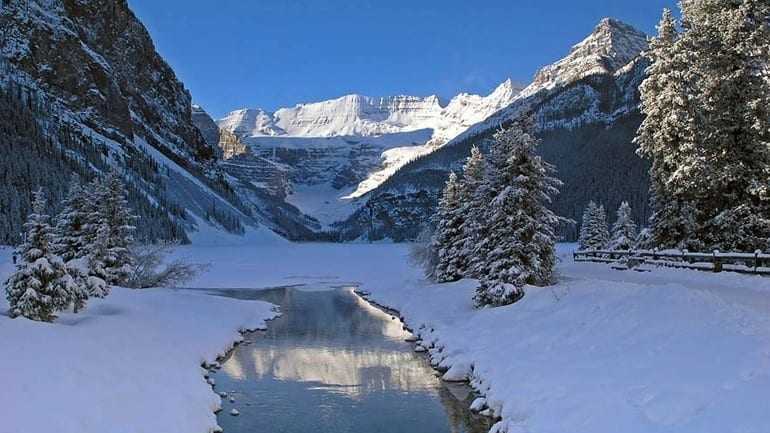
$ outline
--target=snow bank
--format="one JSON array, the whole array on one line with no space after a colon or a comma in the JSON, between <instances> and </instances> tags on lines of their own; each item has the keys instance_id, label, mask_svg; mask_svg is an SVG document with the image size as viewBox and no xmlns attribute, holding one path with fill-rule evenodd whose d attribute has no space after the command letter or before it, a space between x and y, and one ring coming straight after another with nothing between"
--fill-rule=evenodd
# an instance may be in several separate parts
<instances>
[{"instance_id":1,"label":"snow bank","mask_svg":"<svg viewBox=\"0 0 770 433\"><path fill-rule=\"evenodd\" d=\"M8 318L5 298L0 301L0 395L0 432L56 433L151 433L205 433L216 429L216 417L212 411L220 406L220 398L205 381L200 363L213 360L240 340L239 329L264 327L264 321L274 315L270 303L241 301L202 294L162 289L139 291L116 288L105 300L92 300L84 314L65 314L52 324ZM8 250L0 250L0 279L4 281L11 269Z\"/></svg>"},{"instance_id":2,"label":"snow bank","mask_svg":"<svg viewBox=\"0 0 770 433\"><path fill-rule=\"evenodd\" d=\"M407 247L402 245L293 245L211 249L188 248L184 253L214 264L213 271L200 277L196 286L258 287L303 284L316 288L359 282L376 302L398 309L449 381L469 377L484 396L473 409L503 417L494 429L499 432L572 433L693 433L766 432L770 421L770 279L726 273L716 274L686 270L656 269L651 272L616 271L604 264L572 263L570 246L559 246L562 261L557 268L562 283L550 288L529 288L525 299L512 306L478 311L472 308L473 280L441 285L428 284L407 262Z\"/></svg>"},{"instance_id":3,"label":"snow bank","mask_svg":"<svg viewBox=\"0 0 770 433\"><path fill-rule=\"evenodd\" d=\"M647 273L613 271L605 264L573 264L566 249L562 246L561 283L551 288L529 288L525 299L512 306L478 311L472 308L473 280L434 286L418 280L395 286L374 282L366 286L376 301L397 308L424 343L435 346L433 362L450 370L444 376L453 381L461 377L472 363L472 384L485 395L487 405L503 420L494 427L493 432L584 433L764 432L770 420L770 278L662 269Z\"/></svg>"}]
</instances>

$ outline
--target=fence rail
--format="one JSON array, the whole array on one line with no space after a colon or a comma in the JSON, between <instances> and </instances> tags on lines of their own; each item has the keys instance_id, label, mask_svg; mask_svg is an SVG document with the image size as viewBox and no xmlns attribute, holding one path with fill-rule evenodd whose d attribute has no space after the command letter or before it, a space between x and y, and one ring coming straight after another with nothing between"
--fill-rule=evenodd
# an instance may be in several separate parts
<instances>
[{"instance_id":1,"label":"fence rail","mask_svg":"<svg viewBox=\"0 0 770 433\"><path fill-rule=\"evenodd\" d=\"M579 250L572 253L575 262L619 263L624 261L630 269L641 264L678 268L683 268L715 272L735 272L749 274L770 275L770 254L758 251L754 253L736 253L732 252L724 253L717 251L711 253L670 250L663 251L653 250L620 250L616 251L594 250Z\"/></svg>"}]
</instances>

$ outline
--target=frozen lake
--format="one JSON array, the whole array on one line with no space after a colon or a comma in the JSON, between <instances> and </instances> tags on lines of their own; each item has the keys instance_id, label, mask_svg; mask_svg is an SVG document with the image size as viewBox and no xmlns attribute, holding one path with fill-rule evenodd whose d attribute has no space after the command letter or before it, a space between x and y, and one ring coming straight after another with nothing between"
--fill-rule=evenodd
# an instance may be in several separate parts
<instances>
[{"instance_id":1,"label":"frozen lake","mask_svg":"<svg viewBox=\"0 0 770 433\"><path fill-rule=\"evenodd\" d=\"M234 350L214 376L217 392L228 392L218 417L225 433L266 432L295 433L317 432L396 433L486 433L490 426L485 419L475 416L467 409L472 399L469 386L462 384L446 384L436 377L426 358L413 352L412 345L403 341L409 334L402 330L401 322L358 298L350 288L322 291L306 291L296 288L261 290L227 290L223 295L244 299L260 299L281 306L282 316L271 322L267 331L247 335L245 342ZM234 407L240 416L229 414Z\"/></svg>"}]
</instances>

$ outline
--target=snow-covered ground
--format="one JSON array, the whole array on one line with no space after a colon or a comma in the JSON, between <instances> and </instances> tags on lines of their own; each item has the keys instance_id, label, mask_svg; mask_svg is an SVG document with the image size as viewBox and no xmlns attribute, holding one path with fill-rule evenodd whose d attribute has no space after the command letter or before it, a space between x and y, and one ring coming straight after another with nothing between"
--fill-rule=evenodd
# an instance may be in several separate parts
<instances>
[{"instance_id":1,"label":"snow-covered ground","mask_svg":"<svg viewBox=\"0 0 770 433\"><path fill-rule=\"evenodd\" d=\"M427 284L407 262L406 245L359 245L286 244L281 246L208 249L189 248L184 253L214 264L213 271L197 280L196 286L262 287L305 283L317 288L357 282L378 302L400 310L409 325L422 333L424 340L444 349L437 356L461 376L473 365L471 377L502 419L498 431L545 433L599 433L766 432L770 423L770 278L666 269L645 273L615 271L603 264L573 263L570 256L572 245L560 245L559 285L549 288L530 288L524 300L512 306L478 311L472 308L473 280L443 285Z\"/></svg>"},{"instance_id":2,"label":"snow-covered ground","mask_svg":"<svg viewBox=\"0 0 770 433\"><path fill-rule=\"evenodd\" d=\"M139 291L117 288L104 300L92 300L83 314L65 314L51 324L8 318L4 295L0 302L0 432L5 433L156 433L207 433L217 426L213 410L220 405L220 398L205 381L200 363L213 361L240 338L239 329L263 327L266 319L273 317L272 306L263 302L239 301L197 293L157 289ZM0 249L0 278L3 282L12 268L9 262L10 249Z\"/></svg>"},{"instance_id":3,"label":"snow-covered ground","mask_svg":"<svg viewBox=\"0 0 770 433\"><path fill-rule=\"evenodd\" d=\"M571 262L569 245L560 245L559 285L549 288L530 288L522 302L506 307L479 311L472 308L473 280L443 285L428 284L407 261L408 246L384 244L295 244L275 242L261 245L181 247L176 254L212 264L211 271L198 277L190 287L256 288L300 284L316 289L358 283L378 302L398 309L426 341L444 349L431 351L459 378L468 373L502 420L496 428L511 433L690 433L766 433L770 424L770 278L666 269L645 273L613 271L607 265ZM206 296L159 290L136 292L118 290L105 301L91 304L86 315L65 317L53 326L0 318L0 339L14 343L0 345L0 405L4 419L0 430L26 423L21 431L40 432L54 420L62 426L55 431L126 431L203 432L216 421L210 411L218 401L200 377L199 361L227 348L239 326L258 323L269 314L266 307Z\"/></svg>"}]
</instances>

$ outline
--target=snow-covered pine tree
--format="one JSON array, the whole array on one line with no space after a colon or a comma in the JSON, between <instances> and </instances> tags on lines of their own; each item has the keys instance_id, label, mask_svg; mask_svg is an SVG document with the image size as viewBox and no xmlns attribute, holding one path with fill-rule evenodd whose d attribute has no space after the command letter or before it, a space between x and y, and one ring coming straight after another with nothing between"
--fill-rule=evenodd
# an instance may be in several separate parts
<instances>
[{"instance_id":1,"label":"snow-covered pine tree","mask_svg":"<svg viewBox=\"0 0 770 433\"><path fill-rule=\"evenodd\" d=\"M592 222L592 218L594 218L598 209L598 205L591 199L583 212L578 242L578 248L581 250L589 250L592 243L590 239L590 229Z\"/></svg>"},{"instance_id":2,"label":"snow-covered pine tree","mask_svg":"<svg viewBox=\"0 0 770 433\"><path fill-rule=\"evenodd\" d=\"M133 235L135 218L128 206L124 184L119 175L116 171L111 171L96 190L95 194L99 204L97 213L99 218L93 247L94 251L94 274L109 284L118 285L125 282L131 270L133 262L129 247L133 242Z\"/></svg>"},{"instance_id":3,"label":"snow-covered pine tree","mask_svg":"<svg viewBox=\"0 0 770 433\"><path fill-rule=\"evenodd\" d=\"M476 145L471 148L471 154L467 160L463 170L463 176L461 182L461 213L465 216L461 229L461 234L457 248L466 259L466 277L480 278L479 270L483 258L473 253L483 236L484 219L487 201L483 200L484 196L482 189L487 173L487 163L481 151Z\"/></svg>"},{"instance_id":4,"label":"snow-covered pine tree","mask_svg":"<svg viewBox=\"0 0 770 433\"><path fill-rule=\"evenodd\" d=\"M690 197L693 208L697 210L697 223L695 237L709 249L748 251L770 250L770 136L770 83L765 75L770 57L770 3L766 0L693 0L682 3L685 31L681 39L683 46L693 52L695 61L690 67L697 71L697 99L700 117L698 142L694 158L685 165L695 167L687 181L698 191Z\"/></svg>"},{"instance_id":5,"label":"snow-covered pine tree","mask_svg":"<svg viewBox=\"0 0 770 433\"><path fill-rule=\"evenodd\" d=\"M452 172L449 177L440 200L437 215L437 223L435 235L435 247L438 253L438 261L435 273L436 282L446 282L455 281L463 278L465 270L465 258L457 248L462 233L461 228L463 221L463 217L461 213L460 192L460 183L456 174Z\"/></svg>"},{"instance_id":6,"label":"snow-covered pine tree","mask_svg":"<svg viewBox=\"0 0 770 433\"><path fill-rule=\"evenodd\" d=\"M87 207L86 198L79 180L76 176L72 177L68 193L63 203L63 208L56 219L55 241L54 242L56 253L66 262L82 256L86 254L86 249L85 228L87 216Z\"/></svg>"},{"instance_id":7,"label":"snow-covered pine tree","mask_svg":"<svg viewBox=\"0 0 770 433\"><path fill-rule=\"evenodd\" d=\"M770 83L767 78L768 58L770 54L770 3L762 0L689 0L682 3L682 33L677 37L675 22L670 13L664 14L659 37L654 40L648 56L652 62L642 89L642 110L646 116L637 138L641 154L653 159L652 191L655 202L652 229L655 244L665 247L754 251L758 249L770 249L770 157Z\"/></svg>"},{"instance_id":8,"label":"snow-covered pine tree","mask_svg":"<svg viewBox=\"0 0 770 433\"><path fill-rule=\"evenodd\" d=\"M26 231L26 241L18 248L18 253L22 260L17 269L6 282L6 293L10 308L11 317L23 316L30 319L40 321L53 321L56 317L56 312L68 308L72 300L73 294L80 290L63 260L53 253L52 236L52 229L49 223L49 216L45 213L46 199L41 188L34 193L33 208L25 225Z\"/></svg>"},{"instance_id":9,"label":"snow-covered pine tree","mask_svg":"<svg viewBox=\"0 0 770 433\"><path fill-rule=\"evenodd\" d=\"M538 142L533 133L533 120L529 117L524 117L496 134L492 149L488 182L490 190L497 192L488 206L485 220L488 230L488 238L494 243L484 259L487 272L482 278L474 299L477 307L506 305L518 301L524 294L524 284L544 285L551 282L556 259L555 254L556 228L560 220L548 207L561 185L560 181L553 176L555 169L535 153Z\"/></svg>"},{"instance_id":10,"label":"snow-covered pine tree","mask_svg":"<svg viewBox=\"0 0 770 433\"><path fill-rule=\"evenodd\" d=\"M608 246L610 239L610 235L607 214L604 205L600 205L597 212L594 224L595 241L598 249L605 248Z\"/></svg>"},{"instance_id":11,"label":"snow-covered pine tree","mask_svg":"<svg viewBox=\"0 0 770 433\"><path fill-rule=\"evenodd\" d=\"M687 161L694 161L693 154L698 134L698 111L693 96L696 92L697 75L690 67L694 62L692 50L687 49L680 37L677 23L671 11L666 9L658 26L658 36L651 40L649 50L644 54L650 62L645 79L640 87L641 109L645 117L634 141L639 145L639 154L651 160L651 198L653 213L651 220L651 242L657 246L698 248L690 243L695 228L688 196L692 195L691 174L695 167Z\"/></svg>"},{"instance_id":12,"label":"snow-covered pine tree","mask_svg":"<svg viewBox=\"0 0 770 433\"><path fill-rule=\"evenodd\" d=\"M612 228L611 239L609 243L609 249L614 250L629 250L634 248L638 236L637 227L632 217L631 207L628 202L623 201L617 211L617 218Z\"/></svg>"},{"instance_id":13,"label":"snow-covered pine tree","mask_svg":"<svg viewBox=\"0 0 770 433\"><path fill-rule=\"evenodd\" d=\"M56 219L55 234L53 244L56 254L62 258L66 264L71 275L75 280L78 289L70 294L73 308L76 313L84 307L89 296L94 290L93 284L96 283L88 278L88 267L83 264L88 262L85 258L88 254L86 235L89 204L86 194L77 176L73 176L70 185L68 193L63 203L64 207Z\"/></svg>"},{"instance_id":14,"label":"snow-covered pine tree","mask_svg":"<svg viewBox=\"0 0 770 433\"><path fill-rule=\"evenodd\" d=\"M603 205L598 206L595 202L591 201L584 212L583 219L580 231L579 246L580 250L601 250L607 248L610 240L610 236L608 226L606 212Z\"/></svg>"}]
</instances>

